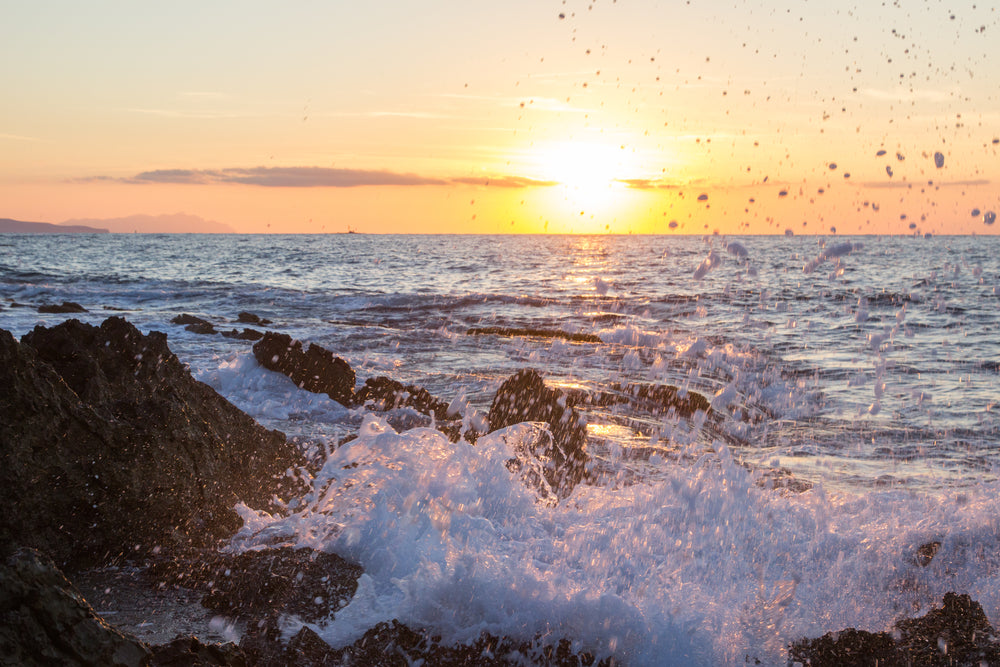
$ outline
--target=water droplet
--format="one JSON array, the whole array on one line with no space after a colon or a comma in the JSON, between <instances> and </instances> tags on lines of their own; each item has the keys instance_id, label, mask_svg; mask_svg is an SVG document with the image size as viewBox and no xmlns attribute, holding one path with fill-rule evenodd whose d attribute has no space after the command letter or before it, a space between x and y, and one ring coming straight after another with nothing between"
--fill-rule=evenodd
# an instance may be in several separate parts
<instances>
[{"instance_id":1,"label":"water droplet","mask_svg":"<svg viewBox=\"0 0 1000 667\"><path fill-rule=\"evenodd\" d=\"M944 164L944 155L940 152L935 152L934 157L935 166L938 168L942 168Z\"/></svg>"},{"instance_id":2,"label":"water droplet","mask_svg":"<svg viewBox=\"0 0 1000 667\"><path fill-rule=\"evenodd\" d=\"M983 218L985 225L991 225L995 223L996 217L996 213L993 211L989 211L984 214Z\"/></svg>"}]
</instances>

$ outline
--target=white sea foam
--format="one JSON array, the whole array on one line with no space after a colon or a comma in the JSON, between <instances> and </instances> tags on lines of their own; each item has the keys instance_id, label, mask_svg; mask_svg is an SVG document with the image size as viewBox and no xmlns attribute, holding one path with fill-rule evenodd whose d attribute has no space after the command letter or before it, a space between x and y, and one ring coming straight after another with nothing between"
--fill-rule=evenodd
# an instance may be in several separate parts
<instances>
[{"instance_id":1,"label":"white sea foam","mask_svg":"<svg viewBox=\"0 0 1000 667\"><path fill-rule=\"evenodd\" d=\"M552 640L571 638L580 649L619 655L629 664L732 665L751 655L769 665L783 664L789 638L820 634L835 626L884 631L898 617L933 605L949 590L967 591L981 601L995 624L1000 601L999 494L994 486L941 500L888 491L850 497L827 494L821 487L796 495L758 487L754 474L737 464L723 445L691 466L665 467L657 480L622 488L581 486L557 507L546 505L505 464L513 455L512 444L494 433L475 445L450 443L438 432L420 429L399 435L377 418L367 417L356 439L332 453L319 474L305 510L282 519L240 508L246 525L232 544L237 549L278 541L336 551L366 568L355 597L332 621L312 626L332 645L351 643L376 622L394 619L439 633L446 642L469 642L485 631L531 641L539 631ZM916 547L931 540L943 543L940 552L926 569L916 565Z\"/></svg>"}]
</instances>

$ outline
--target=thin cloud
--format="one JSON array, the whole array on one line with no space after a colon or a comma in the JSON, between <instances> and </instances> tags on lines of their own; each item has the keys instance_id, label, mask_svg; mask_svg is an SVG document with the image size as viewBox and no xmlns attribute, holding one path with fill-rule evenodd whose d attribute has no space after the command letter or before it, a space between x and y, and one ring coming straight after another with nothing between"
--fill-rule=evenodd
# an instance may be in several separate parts
<instances>
[{"instance_id":1,"label":"thin cloud","mask_svg":"<svg viewBox=\"0 0 1000 667\"><path fill-rule=\"evenodd\" d=\"M682 186L676 182L659 179L651 179L635 178L633 179L617 179L615 181L623 184L630 189L643 190L654 190L677 189Z\"/></svg>"},{"instance_id":2,"label":"thin cloud","mask_svg":"<svg viewBox=\"0 0 1000 667\"><path fill-rule=\"evenodd\" d=\"M229 168L214 170L184 169L161 169L142 172L132 177L122 178L100 176L72 179L77 183L102 182L116 182L132 184L177 184L202 185L235 184L280 188L299 188L322 187L346 188L370 186L474 185L513 188L543 187L557 185L555 181L542 180L510 175L479 177L438 178L409 173L400 173L383 170L368 170L303 166L299 167L271 167Z\"/></svg>"},{"instance_id":3,"label":"thin cloud","mask_svg":"<svg viewBox=\"0 0 1000 667\"><path fill-rule=\"evenodd\" d=\"M532 178L513 176L500 176L498 177L469 177L453 178L449 181L455 184L476 185L506 188L546 187L558 185L558 181L532 179Z\"/></svg>"},{"instance_id":4,"label":"thin cloud","mask_svg":"<svg viewBox=\"0 0 1000 667\"><path fill-rule=\"evenodd\" d=\"M954 93L946 90L928 89L891 89L891 90L872 88L863 88L862 94L875 99L889 101L917 101L946 102L954 99Z\"/></svg>"},{"instance_id":5,"label":"thin cloud","mask_svg":"<svg viewBox=\"0 0 1000 667\"><path fill-rule=\"evenodd\" d=\"M930 183L917 181L871 181L863 182L862 185L867 188L888 189L908 189L928 187L973 187L990 185L992 181L985 179L975 179L973 180L946 181L944 182L934 181Z\"/></svg>"},{"instance_id":6,"label":"thin cloud","mask_svg":"<svg viewBox=\"0 0 1000 667\"><path fill-rule=\"evenodd\" d=\"M37 142L41 141L40 139L33 137L12 134L0 133L0 139L16 141Z\"/></svg>"},{"instance_id":7,"label":"thin cloud","mask_svg":"<svg viewBox=\"0 0 1000 667\"><path fill-rule=\"evenodd\" d=\"M230 168L219 170L199 170L167 169L142 172L128 181L136 183L242 184L266 187L351 187L389 185L437 185L446 184L444 180L416 175L377 170L366 170L312 167L254 167L250 168Z\"/></svg>"}]
</instances>

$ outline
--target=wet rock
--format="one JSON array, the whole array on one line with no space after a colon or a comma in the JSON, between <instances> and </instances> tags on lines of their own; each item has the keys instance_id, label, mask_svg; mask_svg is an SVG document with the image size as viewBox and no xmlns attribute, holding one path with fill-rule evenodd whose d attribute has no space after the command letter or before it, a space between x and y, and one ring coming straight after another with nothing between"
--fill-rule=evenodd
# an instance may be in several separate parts
<instances>
[{"instance_id":1,"label":"wet rock","mask_svg":"<svg viewBox=\"0 0 1000 667\"><path fill-rule=\"evenodd\" d=\"M1000 664L1000 643L993 638L995 634L980 604L964 594L946 593L942 608L932 610L922 617L902 620L895 624L895 633L874 633L850 629L835 633L829 633L817 639L805 639L792 645L789 651L790 660L812 667L854 665L903 665L917 667L960 665Z\"/></svg>"},{"instance_id":2,"label":"wet rock","mask_svg":"<svg viewBox=\"0 0 1000 667\"><path fill-rule=\"evenodd\" d=\"M1000 664L1000 644L993 638L995 633L980 604L964 594L948 593L944 595L942 608L932 610L921 618L900 620L896 625L901 636L897 641L899 653L912 665L966 664Z\"/></svg>"},{"instance_id":3,"label":"wet rock","mask_svg":"<svg viewBox=\"0 0 1000 667\"><path fill-rule=\"evenodd\" d=\"M246 618L260 619L274 613L295 614L304 621L309 622L331 617L353 597L362 568L332 553L284 547L241 553L235 556L222 556L212 567L211 592L203 599L202 604L223 614Z\"/></svg>"},{"instance_id":4,"label":"wet rock","mask_svg":"<svg viewBox=\"0 0 1000 667\"><path fill-rule=\"evenodd\" d=\"M920 545L917 550L914 558L914 562L921 567L925 567L931 563L941 546L941 541L932 541L927 543Z\"/></svg>"},{"instance_id":5,"label":"wet rock","mask_svg":"<svg viewBox=\"0 0 1000 667\"><path fill-rule=\"evenodd\" d=\"M219 333L212 324L206 324L190 324L185 326L185 330L192 333L203 335L215 335Z\"/></svg>"},{"instance_id":6,"label":"wet rock","mask_svg":"<svg viewBox=\"0 0 1000 667\"><path fill-rule=\"evenodd\" d=\"M238 314L236 322L244 324L252 324L262 326L272 324L271 320L262 318L255 314L244 311Z\"/></svg>"},{"instance_id":7,"label":"wet rock","mask_svg":"<svg viewBox=\"0 0 1000 667\"><path fill-rule=\"evenodd\" d=\"M599 343L603 342L597 335L591 334L568 332L556 330L533 328L499 327L485 327L481 328L471 328L466 331L466 335L494 335L508 337L529 337L538 338L561 339L573 342Z\"/></svg>"},{"instance_id":8,"label":"wet rock","mask_svg":"<svg viewBox=\"0 0 1000 667\"><path fill-rule=\"evenodd\" d=\"M849 628L837 633L829 633L807 643L800 643L792 646L789 655L789 664L796 662L806 666L819 667L868 667L876 665L897 665L896 645L888 632L873 633Z\"/></svg>"},{"instance_id":9,"label":"wet rock","mask_svg":"<svg viewBox=\"0 0 1000 667\"><path fill-rule=\"evenodd\" d=\"M100 618L49 558L32 549L20 549L0 563L0 662L10 665L39 666L57 665L78 666L102 665L135 666L146 665L150 650L141 642L113 628Z\"/></svg>"},{"instance_id":10,"label":"wet rock","mask_svg":"<svg viewBox=\"0 0 1000 667\"><path fill-rule=\"evenodd\" d=\"M256 341L262 339L264 335L262 332L253 329L245 328L241 331L235 329L221 332L222 336L233 339L242 340L249 340Z\"/></svg>"},{"instance_id":11,"label":"wet rock","mask_svg":"<svg viewBox=\"0 0 1000 667\"><path fill-rule=\"evenodd\" d=\"M325 393L331 398L347 406L353 403L354 396L355 372L346 362L329 351L315 344L310 344L308 348L304 349L301 341L292 339L289 335L271 332L267 332L253 347L255 357L263 367L286 375L301 388L316 393Z\"/></svg>"},{"instance_id":12,"label":"wet rock","mask_svg":"<svg viewBox=\"0 0 1000 667\"><path fill-rule=\"evenodd\" d=\"M202 318L185 313L183 313L171 319L172 324L201 327L214 327L210 322Z\"/></svg>"},{"instance_id":13,"label":"wet rock","mask_svg":"<svg viewBox=\"0 0 1000 667\"><path fill-rule=\"evenodd\" d=\"M182 314L175 317L171 320L172 324L185 325L185 330L193 333L205 335L214 335L218 333L213 324L206 320L189 314Z\"/></svg>"},{"instance_id":14,"label":"wet rock","mask_svg":"<svg viewBox=\"0 0 1000 667\"><path fill-rule=\"evenodd\" d=\"M178 637L167 644L159 646L153 648L148 667L246 667L248 663L242 649L232 643L222 644L204 644L195 637Z\"/></svg>"},{"instance_id":15,"label":"wet rock","mask_svg":"<svg viewBox=\"0 0 1000 667\"><path fill-rule=\"evenodd\" d=\"M394 621L379 623L353 644L335 653L334 661L325 664L348 665L371 665L407 667L419 660L424 664L445 667L474 665L488 667L503 667L526 664L549 667L579 667L595 665L610 667L619 664L612 656L599 661L591 654L574 652L570 642L564 638L553 644L538 639L534 642L519 642L506 637L498 637L485 633L472 643L450 646L442 644L438 639Z\"/></svg>"},{"instance_id":16,"label":"wet rock","mask_svg":"<svg viewBox=\"0 0 1000 667\"><path fill-rule=\"evenodd\" d=\"M567 404L567 395L546 387L539 373L531 368L517 372L503 383L495 395L487 418L491 429L495 430L523 422L544 422L553 436L553 445L547 450L552 466L546 466L546 479L550 485L561 497L565 497L584 476L587 460L586 447L586 423L576 410Z\"/></svg>"},{"instance_id":17,"label":"wet rock","mask_svg":"<svg viewBox=\"0 0 1000 667\"><path fill-rule=\"evenodd\" d=\"M623 385L613 382L609 391L587 392L583 390L570 391L570 401L572 405L587 404L605 407L616 405L628 405L633 409L657 416L674 413L681 417L690 418L698 411L709 413L711 409L709 399L695 392L683 391L676 386L668 385L632 383Z\"/></svg>"},{"instance_id":18,"label":"wet rock","mask_svg":"<svg viewBox=\"0 0 1000 667\"><path fill-rule=\"evenodd\" d=\"M304 627L286 643L282 640L282 633L276 616L270 618L250 628L241 641L240 647L255 665L267 667L320 667L347 664L339 660L341 654L324 641L310 628ZM354 663L376 665L381 663Z\"/></svg>"},{"instance_id":19,"label":"wet rock","mask_svg":"<svg viewBox=\"0 0 1000 667\"><path fill-rule=\"evenodd\" d=\"M78 313L84 313L89 311L78 303L68 301L58 305L54 304L43 304L36 309L40 313L55 314Z\"/></svg>"},{"instance_id":20,"label":"wet rock","mask_svg":"<svg viewBox=\"0 0 1000 667\"><path fill-rule=\"evenodd\" d=\"M273 508L273 498L299 495L304 487L292 473L303 463L297 448L279 432L266 430L203 383L197 382L169 349L163 333L144 335L122 318L109 318L98 328L72 319L50 329L37 327L18 343L8 332L0 331L0 499L6 515L0 526L0 547L16 543L43 549L60 564L76 569L144 555L159 547L167 550L190 544L209 545L232 534L242 523L233 508L239 500L259 509Z\"/></svg>"},{"instance_id":21,"label":"wet rock","mask_svg":"<svg viewBox=\"0 0 1000 667\"><path fill-rule=\"evenodd\" d=\"M424 388L413 385L405 385L387 377L382 376L374 378L368 378L365 383L355 394L354 399L357 405L369 405L372 409L382 411L402 407L409 407L423 414L439 419L445 419L447 415L449 404L437 399Z\"/></svg>"}]
</instances>

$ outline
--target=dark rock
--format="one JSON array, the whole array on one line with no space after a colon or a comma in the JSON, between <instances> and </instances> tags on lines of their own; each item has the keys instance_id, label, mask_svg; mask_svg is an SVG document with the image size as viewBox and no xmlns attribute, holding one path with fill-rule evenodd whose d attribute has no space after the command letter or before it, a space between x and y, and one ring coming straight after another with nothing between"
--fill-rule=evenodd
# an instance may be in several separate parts
<instances>
[{"instance_id":1,"label":"dark rock","mask_svg":"<svg viewBox=\"0 0 1000 667\"><path fill-rule=\"evenodd\" d=\"M246 618L261 619L272 613L294 614L309 622L330 617L353 597L362 568L334 554L305 549L282 548L243 552L235 556L222 556L213 567L212 591L201 601L204 606L224 614Z\"/></svg>"},{"instance_id":2,"label":"dark rock","mask_svg":"<svg viewBox=\"0 0 1000 667\"><path fill-rule=\"evenodd\" d=\"M238 501L263 509L272 507L273 497L302 493L301 481L286 474L303 463L297 448L279 432L266 430L203 383L197 382L169 349L164 334L153 332L145 336L122 318L109 318L99 328L70 320L50 329L37 327L18 344L8 332L0 331L0 503L6 510L0 526L0 546L16 543L43 549L59 562L76 569L146 554L158 546L167 550L188 544L209 545L232 534L242 523L233 508Z\"/></svg>"},{"instance_id":3,"label":"dark rock","mask_svg":"<svg viewBox=\"0 0 1000 667\"><path fill-rule=\"evenodd\" d=\"M89 312L84 307L77 303L73 302L64 302L60 305L50 304L45 304L38 307L37 310L40 313L58 314L73 313L82 313Z\"/></svg>"},{"instance_id":4,"label":"dark rock","mask_svg":"<svg viewBox=\"0 0 1000 667\"><path fill-rule=\"evenodd\" d=\"M221 332L224 337L233 339L244 340L251 340L256 341L262 339L264 335L262 332L253 329L245 328L241 331L234 329L227 332L225 331Z\"/></svg>"},{"instance_id":5,"label":"dark rock","mask_svg":"<svg viewBox=\"0 0 1000 667\"><path fill-rule=\"evenodd\" d=\"M588 392L584 390L576 390L569 392L571 406L586 404L604 407L616 405L628 405L632 408L655 416L666 415L672 412L682 417L689 418L699 411L711 413L710 401L701 394L689 391L683 392L676 386L668 385L631 383L624 385L613 383L610 391Z\"/></svg>"},{"instance_id":6,"label":"dark rock","mask_svg":"<svg viewBox=\"0 0 1000 667\"><path fill-rule=\"evenodd\" d=\"M423 414L439 419L446 419L449 404L437 399L424 388L412 385L405 385L387 377L382 376L374 378L368 378L363 386L354 394L354 402L359 405L371 403L372 409L382 411L402 407L410 407Z\"/></svg>"},{"instance_id":7,"label":"dark rock","mask_svg":"<svg viewBox=\"0 0 1000 667\"><path fill-rule=\"evenodd\" d=\"M49 558L32 549L19 549L0 566L0 662L7 665L40 666L58 665L77 666L106 665L135 666L145 665L150 651L142 642L113 628L100 618Z\"/></svg>"},{"instance_id":8,"label":"dark rock","mask_svg":"<svg viewBox=\"0 0 1000 667\"><path fill-rule=\"evenodd\" d=\"M218 333L213 324L207 323L197 323L185 326L185 330L194 333L204 335L214 335Z\"/></svg>"},{"instance_id":9,"label":"dark rock","mask_svg":"<svg viewBox=\"0 0 1000 667\"><path fill-rule=\"evenodd\" d=\"M872 667L876 665L898 665L895 643L890 634L886 632L875 633L849 628L837 633L829 633L817 639L793 645L790 649L789 656L790 663L795 662L814 667Z\"/></svg>"},{"instance_id":10,"label":"dark rock","mask_svg":"<svg viewBox=\"0 0 1000 667\"><path fill-rule=\"evenodd\" d=\"M547 387L536 370L526 369L518 372L503 383L495 395L488 416L491 431L522 422L531 421L547 423L555 443L547 453L553 465L546 468L546 480L560 496L565 497L584 476L587 460L586 447L586 423L576 410L567 404L565 395Z\"/></svg>"},{"instance_id":11,"label":"dark rock","mask_svg":"<svg viewBox=\"0 0 1000 667\"><path fill-rule=\"evenodd\" d=\"M462 644L451 646L441 644L438 639L413 630L394 620L387 623L380 623L353 644L337 652L334 661L315 664L407 667L422 659L424 664L446 667L472 666L503 667L527 664L548 667L579 667L595 665L611 667L619 663L611 656L598 662L592 654L573 652L571 643L564 638L553 645L538 639L534 642L519 642L506 637L498 637L485 633L469 645Z\"/></svg>"},{"instance_id":12,"label":"dark rock","mask_svg":"<svg viewBox=\"0 0 1000 667\"><path fill-rule=\"evenodd\" d=\"M932 541L919 546L915 555L914 562L921 567L925 567L930 564L934 557L937 553L941 546L941 542L937 541Z\"/></svg>"},{"instance_id":13,"label":"dark rock","mask_svg":"<svg viewBox=\"0 0 1000 667\"><path fill-rule=\"evenodd\" d=\"M896 623L894 633L873 633L851 629L825 635L816 639L804 639L792 645L789 650L789 659L813 667L853 665L875 665L921 667L960 665L1000 664L1000 643L994 639L994 632L981 606L967 595L948 593L944 596L942 608L932 610L922 617L902 620Z\"/></svg>"},{"instance_id":14,"label":"dark rock","mask_svg":"<svg viewBox=\"0 0 1000 667\"><path fill-rule=\"evenodd\" d=\"M260 326L264 326L272 323L271 320L262 318L255 314L243 311L239 313L236 320L238 323L249 324L254 324Z\"/></svg>"},{"instance_id":15,"label":"dark rock","mask_svg":"<svg viewBox=\"0 0 1000 667\"><path fill-rule=\"evenodd\" d=\"M242 649L232 643L222 644L204 644L194 637L179 637L168 643L153 648L148 667L246 667L248 663Z\"/></svg>"},{"instance_id":16,"label":"dark rock","mask_svg":"<svg viewBox=\"0 0 1000 667\"><path fill-rule=\"evenodd\" d=\"M285 644L282 639L282 633L276 617L272 616L248 629L241 641L241 648L251 660L254 665L265 667L320 667L346 664L339 660L340 652L336 651L308 627L304 627Z\"/></svg>"},{"instance_id":17,"label":"dark rock","mask_svg":"<svg viewBox=\"0 0 1000 667\"><path fill-rule=\"evenodd\" d=\"M271 332L267 332L253 347L254 355L263 367L286 375L301 388L316 393L324 393L334 400L348 406L352 404L355 379L355 372L345 361L318 345L310 344L307 350L303 350L302 341L294 340L288 335Z\"/></svg>"},{"instance_id":18,"label":"dark rock","mask_svg":"<svg viewBox=\"0 0 1000 667\"><path fill-rule=\"evenodd\" d=\"M942 609L933 609L921 618L900 620L896 625L901 636L897 641L899 652L906 662L915 666L951 664L1000 664L1000 644L993 639L994 632L980 604L964 594L945 593Z\"/></svg>"},{"instance_id":19,"label":"dark rock","mask_svg":"<svg viewBox=\"0 0 1000 667\"><path fill-rule=\"evenodd\" d=\"M495 335L507 337L527 337L561 339L573 342L602 343L602 341L598 336L593 334L575 333L556 330L533 328L499 327L484 327L482 328L471 328L467 330L466 335Z\"/></svg>"},{"instance_id":20,"label":"dark rock","mask_svg":"<svg viewBox=\"0 0 1000 667\"><path fill-rule=\"evenodd\" d=\"M213 325L208 321L202 318L185 313L183 313L171 319L171 323L179 325L194 325L204 327L212 327Z\"/></svg>"}]
</instances>

